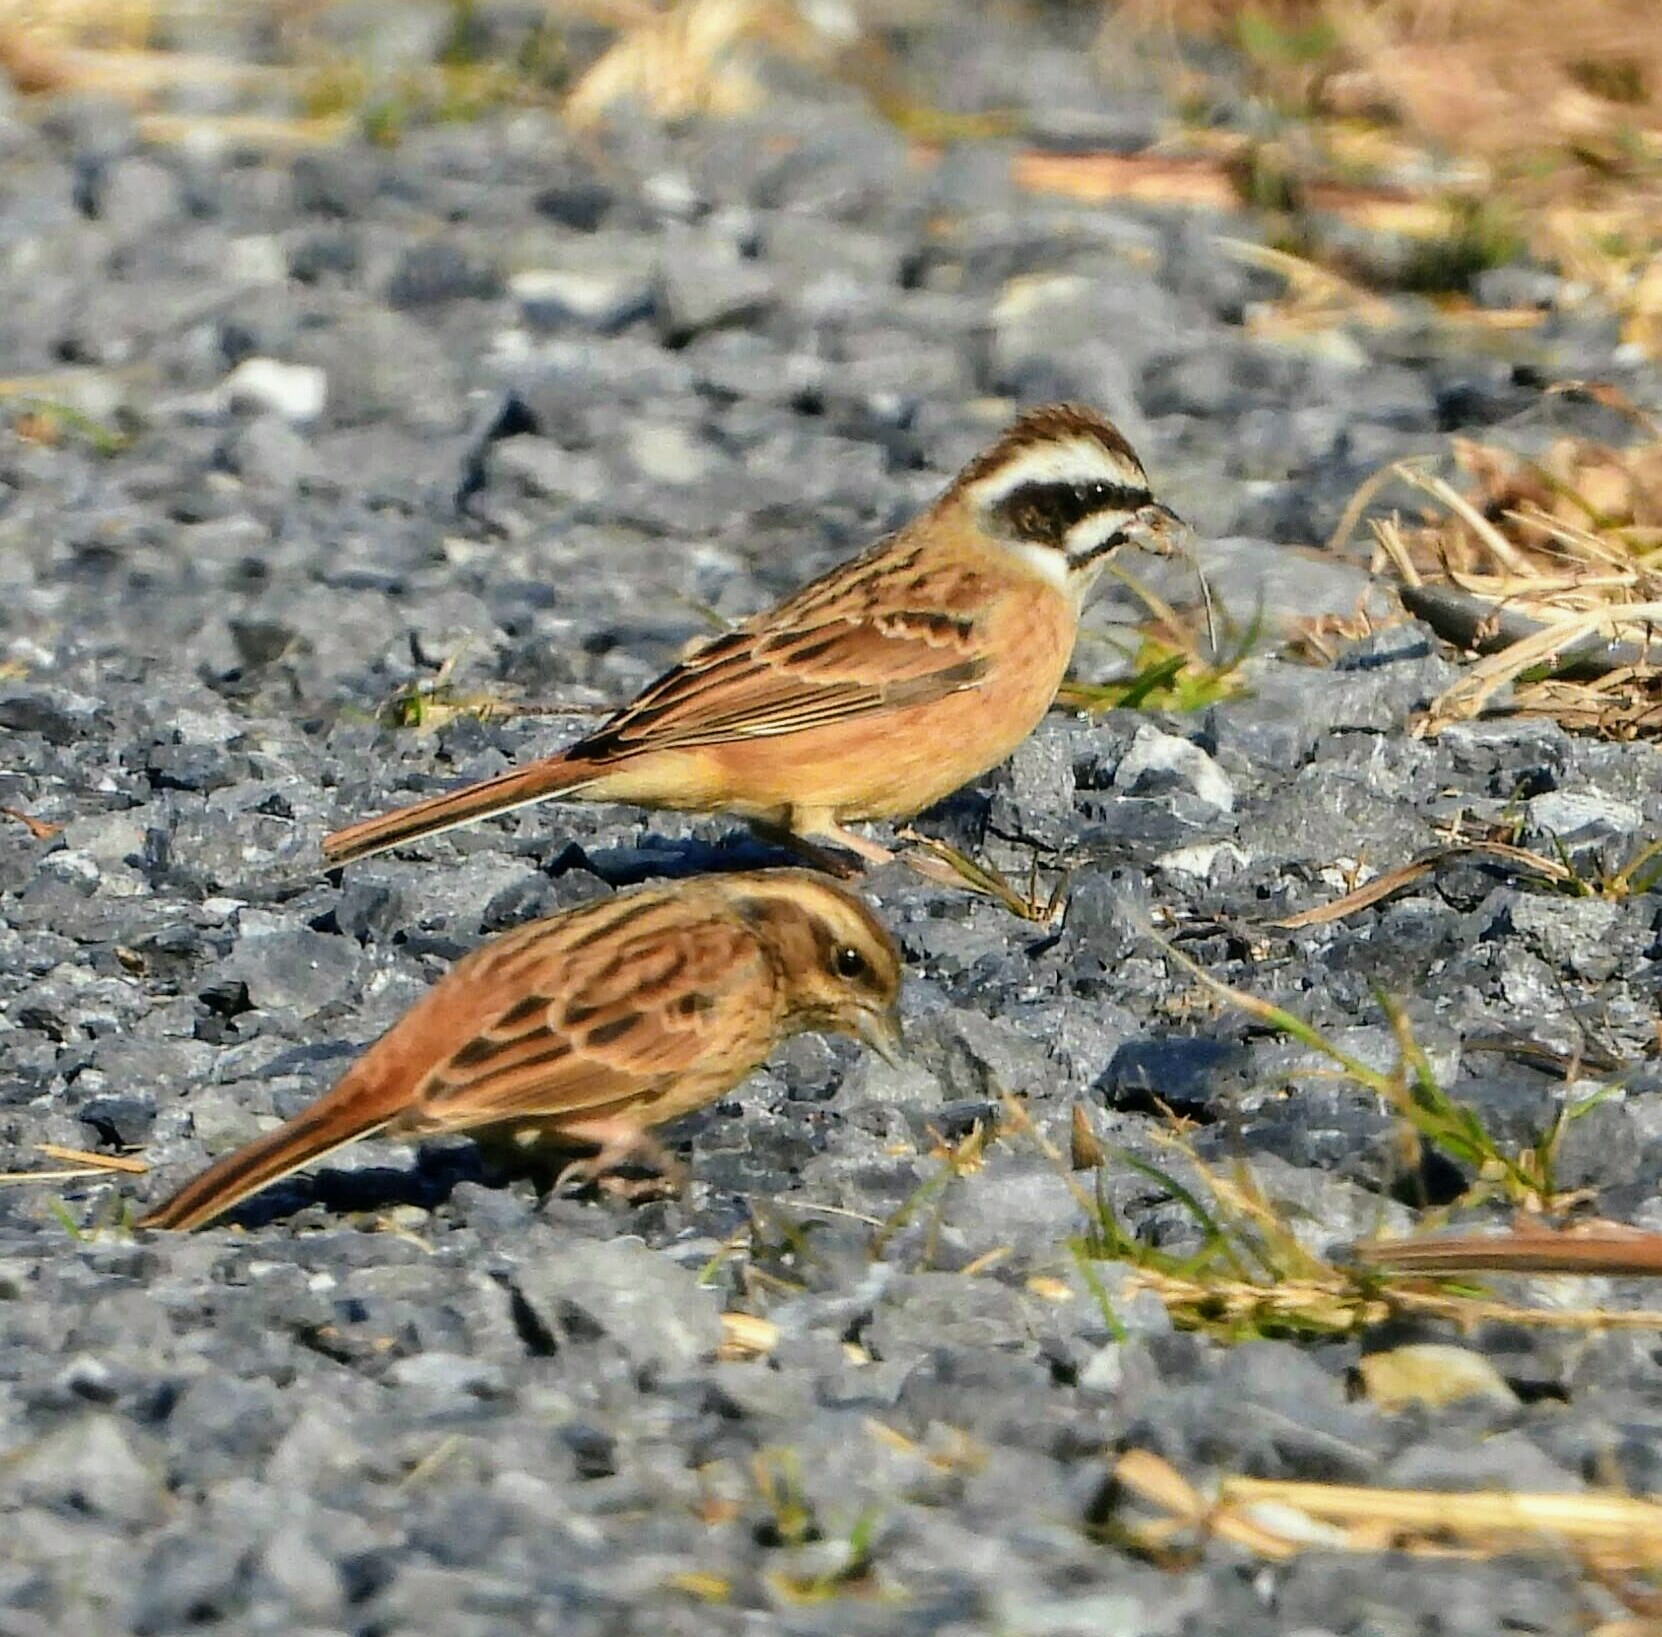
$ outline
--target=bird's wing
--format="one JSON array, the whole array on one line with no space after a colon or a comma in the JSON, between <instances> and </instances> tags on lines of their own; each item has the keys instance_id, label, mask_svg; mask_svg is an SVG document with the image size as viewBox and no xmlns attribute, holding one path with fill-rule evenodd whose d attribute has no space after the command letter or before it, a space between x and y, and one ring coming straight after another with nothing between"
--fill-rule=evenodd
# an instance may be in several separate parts
<instances>
[{"instance_id":1,"label":"bird's wing","mask_svg":"<svg viewBox=\"0 0 1662 1637\"><path fill-rule=\"evenodd\" d=\"M934 700L977 685L988 664L974 610L983 603L974 571L919 570L908 559L886 564L881 553L845 565L769 612L699 647L575 749L576 754L606 758L648 749L675 749L791 733Z\"/></svg>"},{"instance_id":2,"label":"bird's wing","mask_svg":"<svg viewBox=\"0 0 1662 1637\"><path fill-rule=\"evenodd\" d=\"M458 987L452 1003L458 1014L450 1049L427 1071L416 1093L413 1126L422 1132L459 1131L514 1119L540 1120L640 1107L647 1116L652 1100L684 1086L688 1076L707 1077L716 1096L764 1056L776 1023L773 975L755 939L732 921L659 901L627 906L619 920L602 919L585 933L583 921L487 950L495 958Z\"/></svg>"}]
</instances>

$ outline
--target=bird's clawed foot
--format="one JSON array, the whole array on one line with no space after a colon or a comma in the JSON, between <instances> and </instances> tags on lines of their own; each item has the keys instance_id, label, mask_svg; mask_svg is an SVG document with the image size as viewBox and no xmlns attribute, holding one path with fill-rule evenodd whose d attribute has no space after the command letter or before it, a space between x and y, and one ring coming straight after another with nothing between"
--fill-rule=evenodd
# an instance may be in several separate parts
<instances>
[{"instance_id":1,"label":"bird's clawed foot","mask_svg":"<svg viewBox=\"0 0 1662 1637\"><path fill-rule=\"evenodd\" d=\"M687 1167L645 1131L620 1121L593 1121L563 1127L560 1133L562 1143L593 1144L596 1152L565 1164L554 1180L554 1191L562 1196L570 1196L590 1189L630 1204L681 1196L690 1177Z\"/></svg>"},{"instance_id":2,"label":"bird's clawed foot","mask_svg":"<svg viewBox=\"0 0 1662 1637\"><path fill-rule=\"evenodd\" d=\"M868 863L873 862L865 848L876 845L862 842L861 847L849 846L844 839L847 833L839 831L835 837L836 847L822 846L782 824L752 820L749 827L758 838L793 853L811 868L841 880L850 880L859 877ZM879 847L885 862L892 856Z\"/></svg>"}]
</instances>

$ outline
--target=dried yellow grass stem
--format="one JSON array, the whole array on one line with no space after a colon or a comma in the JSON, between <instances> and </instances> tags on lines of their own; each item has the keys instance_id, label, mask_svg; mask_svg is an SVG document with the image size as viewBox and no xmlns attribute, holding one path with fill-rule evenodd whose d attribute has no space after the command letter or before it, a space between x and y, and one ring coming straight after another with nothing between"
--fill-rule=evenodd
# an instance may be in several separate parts
<instances>
[{"instance_id":1,"label":"dried yellow grass stem","mask_svg":"<svg viewBox=\"0 0 1662 1637\"><path fill-rule=\"evenodd\" d=\"M143 140L164 148L207 139L229 146L277 152L332 146L346 139L354 125L344 114L291 118L252 114L187 115L152 111L138 114L135 124Z\"/></svg>"},{"instance_id":2,"label":"dried yellow grass stem","mask_svg":"<svg viewBox=\"0 0 1662 1637\"><path fill-rule=\"evenodd\" d=\"M82 1167L72 1169L0 1172L0 1185L29 1184L82 1179L108 1174L103 1168Z\"/></svg>"},{"instance_id":3,"label":"dried yellow grass stem","mask_svg":"<svg viewBox=\"0 0 1662 1637\"><path fill-rule=\"evenodd\" d=\"M1534 461L1468 440L1454 440L1454 457L1463 485L1403 464L1388 474L1432 504L1418 524L1396 517L1374 521L1378 567L1397 576L1410 609L1450 640L1486 655L1434 702L1419 728L1429 733L1489 709L1501 687L1517 684L1512 709L1552 714L1562 722L1622 737L1655 730L1662 716L1662 445L1647 415L1614 389L1577 383L1574 391L1625 412L1652 437L1627 448L1563 439ZM1363 486L1346 515L1346 531L1384 485L1378 476ZM1559 671L1572 661L1579 675L1529 674Z\"/></svg>"},{"instance_id":4,"label":"dried yellow grass stem","mask_svg":"<svg viewBox=\"0 0 1662 1637\"><path fill-rule=\"evenodd\" d=\"M148 1172L148 1162L135 1158L97 1153L51 1143L35 1144L36 1151L51 1159L56 1159L105 1171L111 1171L134 1175L142 1175Z\"/></svg>"},{"instance_id":5,"label":"dried yellow grass stem","mask_svg":"<svg viewBox=\"0 0 1662 1637\"><path fill-rule=\"evenodd\" d=\"M1503 1323L1538 1329L1581 1331L1662 1330L1662 1310L1530 1307L1429 1288L1412 1288L1396 1282L1373 1289L1345 1276L1281 1280L1275 1283L1217 1278L1188 1279L1151 1269L1136 1269L1127 1278L1127 1290L1149 1289L1179 1322L1187 1324L1233 1325L1265 1330L1290 1324L1342 1333L1360 1332L1406 1315L1435 1319L1468 1329L1484 1323Z\"/></svg>"},{"instance_id":6,"label":"dried yellow grass stem","mask_svg":"<svg viewBox=\"0 0 1662 1637\"><path fill-rule=\"evenodd\" d=\"M778 1327L767 1319L738 1311L728 1311L721 1314L722 1339L717 1351L717 1358L730 1361L750 1361L764 1357L775 1349L780 1338Z\"/></svg>"},{"instance_id":7,"label":"dried yellow grass stem","mask_svg":"<svg viewBox=\"0 0 1662 1637\"><path fill-rule=\"evenodd\" d=\"M1615 605L1567 617L1479 662L1435 701L1424 723L1425 731L1434 733L1443 724L1477 716L1499 690L1533 667L1553 661L1578 643L1603 632L1614 640L1633 639L1634 632L1646 643L1652 638L1651 623L1662 621L1662 600L1637 604Z\"/></svg>"},{"instance_id":8,"label":"dried yellow grass stem","mask_svg":"<svg viewBox=\"0 0 1662 1637\"><path fill-rule=\"evenodd\" d=\"M1475 539L1504 567L1515 574L1523 572L1524 562L1522 556L1474 505L1442 479L1423 472L1410 465L1402 465L1395 469L1397 476L1407 485L1421 490L1457 516L1467 525Z\"/></svg>"},{"instance_id":9,"label":"dried yellow grass stem","mask_svg":"<svg viewBox=\"0 0 1662 1637\"><path fill-rule=\"evenodd\" d=\"M592 0L572 7L618 29L617 39L578 81L567 98L564 111L569 122L582 128L598 124L612 107L631 101L660 119L675 120L697 115L733 116L753 108L763 96L750 54L759 48L799 59L816 57L824 44L800 11L781 0L678 0L661 8L635 0Z\"/></svg>"},{"instance_id":10,"label":"dried yellow grass stem","mask_svg":"<svg viewBox=\"0 0 1662 1637\"><path fill-rule=\"evenodd\" d=\"M1636 1566L1662 1563L1662 1506L1651 1500L1611 1494L1585 1493L1562 1494L1403 1490L1230 1477L1219 1484L1219 1507L1244 1509L1287 1508L1345 1531L1344 1545L1351 1550L1413 1549L1433 1544L1434 1539L1496 1551L1534 1546L1556 1551L1566 1546L1614 1549Z\"/></svg>"},{"instance_id":11,"label":"dried yellow grass stem","mask_svg":"<svg viewBox=\"0 0 1662 1637\"><path fill-rule=\"evenodd\" d=\"M1114 1466L1115 1479L1135 1496L1169 1514L1157 1523L1138 1525L1133 1534L1147 1547L1165 1547L1180 1533L1199 1530L1267 1558L1279 1560L1294 1556L1300 1547L1236 1512L1222 1511L1211 1504L1167 1462L1148 1451L1132 1450L1121 1456Z\"/></svg>"},{"instance_id":12,"label":"dried yellow grass stem","mask_svg":"<svg viewBox=\"0 0 1662 1637\"><path fill-rule=\"evenodd\" d=\"M1117 1460L1113 1473L1123 1489L1164 1516L1132 1525L1130 1534L1148 1549L1167 1549L1184 1537L1204 1534L1280 1562L1310 1548L1359 1552L1404 1551L1423 1556L1494 1556L1509 1552L1576 1553L1605 1572L1662 1567L1662 1506L1653 1500L1610 1493L1552 1493L1406 1490L1225 1476L1210 1499L1161 1458L1146 1450L1131 1450Z\"/></svg>"},{"instance_id":13,"label":"dried yellow grass stem","mask_svg":"<svg viewBox=\"0 0 1662 1637\"><path fill-rule=\"evenodd\" d=\"M0 1185L33 1184L108 1176L112 1173L143 1174L149 1169L146 1163L135 1159L100 1154L54 1144L36 1144L36 1150L48 1157L71 1162L69 1168L45 1170L24 1170L0 1172Z\"/></svg>"}]
</instances>

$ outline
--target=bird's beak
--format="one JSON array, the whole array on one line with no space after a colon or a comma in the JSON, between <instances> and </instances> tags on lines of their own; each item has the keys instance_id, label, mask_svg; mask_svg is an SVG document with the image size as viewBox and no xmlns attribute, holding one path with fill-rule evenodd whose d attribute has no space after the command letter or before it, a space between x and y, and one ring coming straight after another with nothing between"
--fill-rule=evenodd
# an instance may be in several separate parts
<instances>
[{"instance_id":1,"label":"bird's beak","mask_svg":"<svg viewBox=\"0 0 1662 1637\"><path fill-rule=\"evenodd\" d=\"M1144 551L1161 556L1181 556L1189 554L1193 531L1188 524L1169 508L1157 502L1151 502L1138 511L1123 531L1127 542Z\"/></svg>"},{"instance_id":2,"label":"bird's beak","mask_svg":"<svg viewBox=\"0 0 1662 1637\"><path fill-rule=\"evenodd\" d=\"M859 1037L891 1067L900 1067L904 1060L904 1042L902 1025L898 1007L892 1006L884 1012L862 1010L859 1015L857 1026Z\"/></svg>"}]
</instances>

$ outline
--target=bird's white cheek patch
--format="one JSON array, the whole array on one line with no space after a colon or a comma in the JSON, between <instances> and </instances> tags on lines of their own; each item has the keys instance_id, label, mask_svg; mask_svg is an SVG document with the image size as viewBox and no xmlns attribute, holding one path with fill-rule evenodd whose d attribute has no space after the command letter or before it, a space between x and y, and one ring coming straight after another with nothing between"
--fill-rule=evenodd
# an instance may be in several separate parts
<instances>
[{"instance_id":1,"label":"bird's white cheek patch","mask_svg":"<svg viewBox=\"0 0 1662 1637\"><path fill-rule=\"evenodd\" d=\"M1095 565L1090 565L1094 554L1101 552L1113 536L1127 526L1131 518L1119 511L1085 519L1070 530L1065 540L1066 555L1071 565L1100 567L1106 558L1099 558Z\"/></svg>"},{"instance_id":2,"label":"bird's white cheek patch","mask_svg":"<svg viewBox=\"0 0 1662 1637\"><path fill-rule=\"evenodd\" d=\"M1063 552L1054 548L1041 546L1025 541L1014 541L1006 544L1006 548L1026 568L1055 588L1062 591L1070 591L1068 563Z\"/></svg>"}]
</instances>

